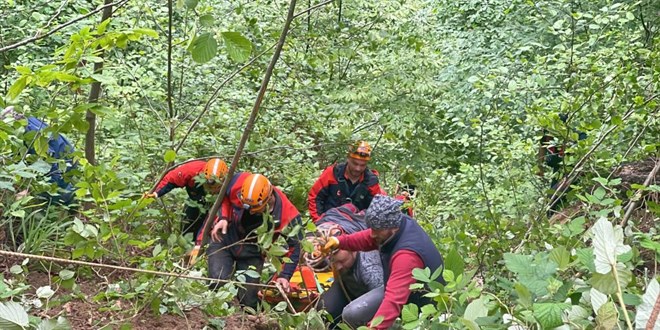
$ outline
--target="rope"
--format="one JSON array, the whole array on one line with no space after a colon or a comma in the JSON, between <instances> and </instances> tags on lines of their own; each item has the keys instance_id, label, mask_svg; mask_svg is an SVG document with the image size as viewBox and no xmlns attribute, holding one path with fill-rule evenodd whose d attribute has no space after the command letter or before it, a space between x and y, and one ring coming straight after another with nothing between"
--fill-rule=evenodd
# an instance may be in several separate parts
<instances>
[{"instance_id":1,"label":"rope","mask_svg":"<svg viewBox=\"0 0 660 330\"><path fill-rule=\"evenodd\" d=\"M66 259L37 255L0 250L0 255L5 255L9 256L49 261L57 263L61 263L78 265L101 268L105 268L117 270L122 270L137 273L141 273L189 279L196 280L203 280L228 284L228 283L241 285L274 289L281 291L281 287L275 285L271 285L256 283L247 283L206 277L185 275L181 274L158 271L140 269L120 266L111 265L81 261Z\"/></svg>"}]
</instances>

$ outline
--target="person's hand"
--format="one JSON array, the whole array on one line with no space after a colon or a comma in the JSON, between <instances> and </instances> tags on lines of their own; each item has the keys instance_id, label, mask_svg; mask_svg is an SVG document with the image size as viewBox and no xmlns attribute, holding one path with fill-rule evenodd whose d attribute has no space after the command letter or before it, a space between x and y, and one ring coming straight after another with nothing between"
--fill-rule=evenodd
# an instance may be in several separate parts
<instances>
[{"instance_id":1,"label":"person's hand","mask_svg":"<svg viewBox=\"0 0 660 330\"><path fill-rule=\"evenodd\" d=\"M285 292L288 293L290 292L290 284L288 280L287 279L278 277L275 281L275 283L280 285Z\"/></svg>"},{"instance_id":2,"label":"person's hand","mask_svg":"<svg viewBox=\"0 0 660 330\"><path fill-rule=\"evenodd\" d=\"M328 239L328 240L322 248L321 246L321 252L324 254L328 254L334 250L338 249L339 247L339 242L337 238L333 236Z\"/></svg>"},{"instance_id":3,"label":"person's hand","mask_svg":"<svg viewBox=\"0 0 660 330\"><path fill-rule=\"evenodd\" d=\"M146 192L143 194L143 198L158 198L158 194L155 192L152 193Z\"/></svg>"},{"instance_id":4,"label":"person's hand","mask_svg":"<svg viewBox=\"0 0 660 330\"><path fill-rule=\"evenodd\" d=\"M216 223L213 228L211 232L211 237L214 241L219 242L220 240L220 236L219 234L225 235L227 232L228 222L226 219L222 219Z\"/></svg>"}]
</instances>

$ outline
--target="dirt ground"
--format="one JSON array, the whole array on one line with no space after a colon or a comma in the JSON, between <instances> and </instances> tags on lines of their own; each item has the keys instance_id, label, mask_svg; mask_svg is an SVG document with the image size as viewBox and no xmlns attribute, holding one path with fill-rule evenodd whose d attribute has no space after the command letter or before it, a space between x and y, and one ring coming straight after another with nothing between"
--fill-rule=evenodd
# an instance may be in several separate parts
<instances>
[{"instance_id":1,"label":"dirt ground","mask_svg":"<svg viewBox=\"0 0 660 330\"><path fill-rule=\"evenodd\" d=\"M100 285L96 278L75 280L80 292L75 294L69 290L62 288L58 290L57 295L70 295L66 303L47 309L43 308L33 309L31 314L43 319L55 319L60 316L66 317L73 330L101 329L166 330L200 330L209 325L209 317L201 310L197 308L185 312L185 316L171 314L159 315L154 315L149 308L137 313L135 307L129 302L122 300L118 300L110 307L106 304L95 302L92 298L102 290L105 290L104 285ZM263 315L254 316L240 313L224 318L224 329L251 330L279 329L276 320L268 319ZM52 275L41 271L31 270L23 282L28 284L32 287L26 292L26 296L35 296L37 288L50 285L54 288L57 286L53 283ZM10 258L0 258L0 271L6 279L15 276L8 270L12 265L20 264L21 260ZM113 279L112 283L129 274L114 274L100 274ZM208 329L214 329L210 325Z\"/></svg>"}]
</instances>

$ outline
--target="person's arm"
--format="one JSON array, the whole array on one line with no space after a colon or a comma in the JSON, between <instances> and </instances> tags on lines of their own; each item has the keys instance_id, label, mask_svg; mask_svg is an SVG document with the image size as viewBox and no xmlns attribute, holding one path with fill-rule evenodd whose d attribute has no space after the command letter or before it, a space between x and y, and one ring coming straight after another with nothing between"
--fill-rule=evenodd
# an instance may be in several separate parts
<instances>
[{"instance_id":1,"label":"person's arm","mask_svg":"<svg viewBox=\"0 0 660 330\"><path fill-rule=\"evenodd\" d=\"M371 238L371 229L367 229L348 235L342 235L337 238L339 242L338 248L341 249L351 251L367 251L376 250L378 247L377 243Z\"/></svg>"},{"instance_id":2,"label":"person's arm","mask_svg":"<svg viewBox=\"0 0 660 330\"><path fill-rule=\"evenodd\" d=\"M168 172L159 183L154 191L157 195L157 197L161 197L168 193L173 189L178 188L185 187L188 182L188 178L192 176L187 172L185 164Z\"/></svg>"},{"instance_id":3,"label":"person's arm","mask_svg":"<svg viewBox=\"0 0 660 330\"><path fill-rule=\"evenodd\" d=\"M328 187L330 179L333 177L333 165L324 170L319 178L315 182L310 191L308 195L308 209L313 222L316 222L326 210L325 209L325 202L328 196Z\"/></svg>"},{"instance_id":4,"label":"person's arm","mask_svg":"<svg viewBox=\"0 0 660 330\"><path fill-rule=\"evenodd\" d=\"M366 252L359 252L359 259L360 265L359 272L359 278L369 291L377 288L383 286L383 269L381 260L380 255L378 251L368 251Z\"/></svg>"},{"instance_id":5,"label":"person's arm","mask_svg":"<svg viewBox=\"0 0 660 330\"><path fill-rule=\"evenodd\" d=\"M373 329L388 329L400 314L403 306L407 303L411 292L409 286L417 281L412 276L413 269L418 268L424 268L424 264L421 258L415 252L408 250L400 250L394 254L391 259L390 266L391 272L385 289L384 298L372 321L376 318L383 317L382 322L374 327L369 326Z\"/></svg>"}]
</instances>

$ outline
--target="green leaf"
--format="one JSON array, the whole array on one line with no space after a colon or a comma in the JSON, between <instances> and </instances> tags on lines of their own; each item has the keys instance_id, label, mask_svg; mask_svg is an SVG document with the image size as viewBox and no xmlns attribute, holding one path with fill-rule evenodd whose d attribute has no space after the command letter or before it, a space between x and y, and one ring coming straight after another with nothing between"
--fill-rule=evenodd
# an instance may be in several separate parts
<instances>
[{"instance_id":1,"label":"green leaf","mask_svg":"<svg viewBox=\"0 0 660 330\"><path fill-rule=\"evenodd\" d=\"M248 60L252 50L252 45L250 41L237 32L222 32L222 37L225 43L229 57L233 60L240 63Z\"/></svg>"},{"instance_id":2,"label":"green leaf","mask_svg":"<svg viewBox=\"0 0 660 330\"><path fill-rule=\"evenodd\" d=\"M7 99L9 100L13 100L23 91L27 84L27 80L29 76L22 76L11 85L8 91L7 95Z\"/></svg>"},{"instance_id":3,"label":"green leaf","mask_svg":"<svg viewBox=\"0 0 660 330\"><path fill-rule=\"evenodd\" d=\"M38 298L47 299L51 298L55 293L50 286L41 286L43 287L39 287L36 291L36 294Z\"/></svg>"},{"instance_id":4,"label":"green leaf","mask_svg":"<svg viewBox=\"0 0 660 330\"><path fill-rule=\"evenodd\" d=\"M163 158L166 163L169 163L174 161L176 157L176 153L174 150L170 149L166 151Z\"/></svg>"},{"instance_id":5,"label":"green leaf","mask_svg":"<svg viewBox=\"0 0 660 330\"><path fill-rule=\"evenodd\" d=\"M194 38L191 44L188 49L191 53L194 61L201 64L205 63L211 60L217 53L217 42L214 37L211 33L205 33Z\"/></svg>"},{"instance_id":6,"label":"green leaf","mask_svg":"<svg viewBox=\"0 0 660 330\"><path fill-rule=\"evenodd\" d=\"M157 244L154 248L152 252L152 256L155 257L159 255L162 251L163 250L161 244Z\"/></svg>"},{"instance_id":7,"label":"green leaf","mask_svg":"<svg viewBox=\"0 0 660 330\"><path fill-rule=\"evenodd\" d=\"M421 282L427 283L431 281L430 278L431 274L430 269L426 268L422 269L418 268L414 268L412 272L413 278Z\"/></svg>"},{"instance_id":8,"label":"green leaf","mask_svg":"<svg viewBox=\"0 0 660 330\"><path fill-rule=\"evenodd\" d=\"M587 268L590 272L594 273L595 271L594 257L593 248L584 248L580 249L577 249L576 254L577 259L579 260L581 264Z\"/></svg>"},{"instance_id":9,"label":"green leaf","mask_svg":"<svg viewBox=\"0 0 660 330\"><path fill-rule=\"evenodd\" d=\"M595 260L595 264L596 272L603 274L607 274L611 271L612 267L616 265L616 256L629 251L631 246L623 245L623 232L620 226L615 229L609 221L605 218L600 218L593 227L592 230L594 236L593 241Z\"/></svg>"},{"instance_id":10,"label":"green leaf","mask_svg":"<svg viewBox=\"0 0 660 330\"><path fill-rule=\"evenodd\" d=\"M68 330L72 329L71 325L69 324L68 320L61 316L60 316L56 319L58 320L52 319L48 319L50 320L45 319L41 321L41 322L36 328L36 330Z\"/></svg>"},{"instance_id":11,"label":"green leaf","mask_svg":"<svg viewBox=\"0 0 660 330\"><path fill-rule=\"evenodd\" d=\"M506 268L515 273L527 273L532 262L532 256L526 255L521 255L509 253L505 253L504 256L505 264Z\"/></svg>"},{"instance_id":12,"label":"green leaf","mask_svg":"<svg viewBox=\"0 0 660 330\"><path fill-rule=\"evenodd\" d=\"M618 313L614 303L610 301L606 303L598 309L597 315L595 321L596 319L596 329L615 329L617 325Z\"/></svg>"},{"instance_id":13,"label":"green leaf","mask_svg":"<svg viewBox=\"0 0 660 330\"><path fill-rule=\"evenodd\" d=\"M606 295L594 288L591 288L589 294L593 310L597 313L601 306L603 306L608 300L608 296Z\"/></svg>"},{"instance_id":14,"label":"green leaf","mask_svg":"<svg viewBox=\"0 0 660 330\"><path fill-rule=\"evenodd\" d=\"M150 307L150 308L153 314L156 315L160 315L160 312L161 298L157 297L155 297L151 300Z\"/></svg>"},{"instance_id":15,"label":"green leaf","mask_svg":"<svg viewBox=\"0 0 660 330\"><path fill-rule=\"evenodd\" d=\"M642 298L638 295L635 294L623 293L622 297L623 297L624 304L631 306L639 306L642 302Z\"/></svg>"},{"instance_id":16,"label":"green leaf","mask_svg":"<svg viewBox=\"0 0 660 330\"><path fill-rule=\"evenodd\" d=\"M533 315L541 325L543 329L549 329L557 327L563 324L562 317L563 311L571 307L569 304L561 303L538 303L533 305Z\"/></svg>"},{"instance_id":17,"label":"green leaf","mask_svg":"<svg viewBox=\"0 0 660 330\"><path fill-rule=\"evenodd\" d=\"M7 330L12 330L17 329L19 330L27 328L29 325L29 319L28 315L21 305L11 301L9 301L4 303L0 303L0 329Z\"/></svg>"},{"instance_id":18,"label":"green leaf","mask_svg":"<svg viewBox=\"0 0 660 330\"><path fill-rule=\"evenodd\" d=\"M10 272L13 274L19 274L23 273L23 268L19 265L14 265L10 267Z\"/></svg>"},{"instance_id":19,"label":"green leaf","mask_svg":"<svg viewBox=\"0 0 660 330\"><path fill-rule=\"evenodd\" d=\"M532 307L533 300L532 299L532 294L529 289L519 282L514 284L514 288L516 293L518 296L518 301L523 307L528 308Z\"/></svg>"},{"instance_id":20,"label":"green leaf","mask_svg":"<svg viewBox=\"0 0 660 330\"><path fill-rule=\"evenodd\" d=\"M585 218L583 215L572 220L564 230L564 236L568 237L572 237L581 233L584 231Z\"/></svg>"},{"instance_id":21,"label":"green leaf","mask_svg":"<svg viewBox=\"0 0 660 330\"><path fill-rule=\"evenodd\" d=\"M64 269L59 272L59 276L61 280L65 281L73 278L75 274L76 273L72 271L67 269Z\"/></svg>"},{"instance_id":22,"label":"green leaf","mask_svg":"<svg viewBox=\"0 0 660 330\"><path fill-rule=\"evenodd\" d=\"M403 308L401 314L402 319L404 323L408 323L417 320L419 317L419 309L417 305L413 304L406 304Z\"/></svg>"},{"instance_id":23,"label":"green leaf","mask_svg":"<svg viewBox=\"0 0 660 330\"><path fill-rule=\"evenodd\" d=\"M488 315L488 309L485 304L482 297L481 297L471 302L468 306L467 306L463 317L468 320L473 321L480 317L484 317Z\"/></svg>"},{"instance_id":24,"label":"green leaf","mask_svg":"<svg viewBox=\"0 0 660 330\"><path fill-rule=\"evenodd\" d=\"M451 270L455 275L463 274L464 270L464 262L462 258L459 254L456 249L452 249L446 256L444 259L445 265L445 269Z\"/></svg>"},{"instance_id":25,"label":"green leaf","mask_svg":"<svg viewBox=\"0 0 660 330\"><path fill-rule=\"evenodd\" d=\"M199 1L197 0L184 0L184 3L187 9L194 10L198 4Z\"/></svg>"},{"instance_id":26,"label":"green leaf","mask_svg":"<svg viewBox=\"0 0 660 330\"><path fill-rule=\"evenodd\" d=\"M211 27L215 24L215 20L213 16L211 14L207 14L202 16L199 18L200 25L204 27Z\"/></svg>"},{"instance_id":27,"label":"green leaf","mask_svg":"<svg viewBox=\"0 0 660 330\"><path fill-rule=\"evenodd\" d=\"M557 264L559 269L562 270L566 268L570 262L570 255L569 253L564 246L560 246L558 247L553 249L549 254L549 259L553 261Z\"/></svg>"}]
</instances>

